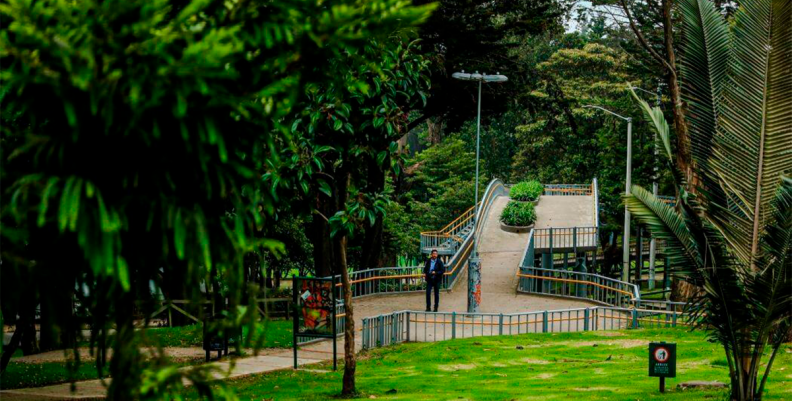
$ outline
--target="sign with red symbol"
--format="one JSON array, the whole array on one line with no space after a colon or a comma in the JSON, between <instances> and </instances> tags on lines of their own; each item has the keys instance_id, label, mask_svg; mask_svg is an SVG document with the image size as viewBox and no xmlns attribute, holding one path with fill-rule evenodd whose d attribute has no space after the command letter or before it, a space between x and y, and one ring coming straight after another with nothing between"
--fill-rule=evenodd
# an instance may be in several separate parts
<instances>
[{"instance_id":1,"label":"sign with red symbol","mask_svg":"<svg viewBox=\"0 0 792 401\"><path fill-rule=\"evenodd\" d=\"M649 348L649 376L654 377L675 377L676 363L676 344L668 343L650 343Z\"/></svg>"}]
</instances>

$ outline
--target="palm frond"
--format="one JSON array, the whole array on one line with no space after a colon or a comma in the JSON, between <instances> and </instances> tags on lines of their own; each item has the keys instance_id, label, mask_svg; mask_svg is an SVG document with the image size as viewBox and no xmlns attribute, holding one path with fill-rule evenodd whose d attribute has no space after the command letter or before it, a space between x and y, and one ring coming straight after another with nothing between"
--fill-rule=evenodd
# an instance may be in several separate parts
<instances>
[{"instance_id":1,"label":"palm frond","mask_svg":"<svg viewBox=\"0 0 792 401\"><path fill-rule=\"evenodd\" d=\"M708 0L683 0L678 4L683 15L685 43L685 55L682 59L680 71L683 88L683 97L689 108L686 118L688 119L692 156L698 167L697 172L706 183L714 184L708 176L701 174L708 171L708 165L712 150L713 140L716 130L722 92L727 79L730 39L727 24L713 3ZM713 184L707 186L713 189Z\"/></svg>"},{"instance_id":2,"label":"palm frond","mask_svg":"<svg viewBox=\"0 0 792 401\"><path fill-rule=\"evenodd\" d=\"M672 267L679 273L696 275L698 270L704 267L704 256L694 236L691 232L684 216L649 192L640 186L632 186L630 195L624 195L624 202L631 213L638 223L647 227L654 238L666 242L666 252L669 256Z\"/></svg>"},{"instance_id":3,"label":"palm frond","mask_svg":"<svg viewBox=\"0 0 792 401\"><path fill-rule=\"evenodd\" d=\"M761 241L763 249L762 256L757 262L758 271L754 272L746 277L746 290L752 294L754 307L761 316L764 327L771 327L782 320L792 318L792 178L782 177L780 185L772 202L773 215L773 224L767 227Z\"/></svg>"},{"instance_id":4,"label":"palm frond","mask_svg":"<svg viewBox=\"0 0 792 401\"><path fill-rule=\"evenodd\" d=\"M674 161L674 155L672 151L670 139L670 129L662 111L659 107L652 107L645 101L638 96L632 88L629 89L633 97L639 104L646 120L650 126L657 134L657 140L664 151L665 157L665 163L671 172L677 186L682 186L684 182L684 174L678 170Z\"/></svg>"},{"instance_id":5,"label":"palm frond","mask_svg":"<svg viewBox=\"0 0 792 401\"><path fill-rule=\"evenodd\" d=\"M792 6L789 1L750 0L743 2L735 15L733 55L730 60L730 81L724 92L723 112L716 137L712 165L727 193L728 207L732 215L742 215L747 218L730 221L730 216L718 217L727 237L732 237L732 244L743 247L750 243L750 249L741 249L737 254L755 256L762 224L770 215L770 204L775 187L781 174L792 170L792 76L789 72L792 68L792 41L790 37L792 22Z\"/></svg>"}]
</instances>

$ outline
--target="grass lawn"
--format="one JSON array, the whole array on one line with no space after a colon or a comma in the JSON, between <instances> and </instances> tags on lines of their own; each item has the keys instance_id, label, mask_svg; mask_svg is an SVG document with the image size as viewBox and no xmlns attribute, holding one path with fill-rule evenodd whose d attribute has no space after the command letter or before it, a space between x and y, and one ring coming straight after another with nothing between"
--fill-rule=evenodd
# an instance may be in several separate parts
<instances>
[{"instance_id":1,"label":"grass lawn","mask_svg":"<svg viewBox=\"0 0 792 401\"><path fill-rule=\"evenodd\" d=\"M75 380L84 380L97 378L97 373L95 364L91 363L81 363L75 372L70 372L65 362L50 362L33 364L29 363L17 362L12 359L9 363L7 369L0 377L0 389L10 389L28 387L36 387L50 384L68 382L72 376Z\"/></svg>"},{"instance_id":2,"label":"grass lawn","mask_svg":"<svg viewBox=\"0 0 792 401\"><path fill-rule=\"evenodd\" d=\"M193 325L178 327L151 328L143 330L147 341L153 344L158 344L163 347L203 347L203 336L202 325L198 324ZM260 344L261 348L287 348L292 346L292 340L293 320L272 320L256 326L256 332L253 336L254 340L259 339L263 334L263 343ZM247 329L245 326L243 336L247 336Z\"/></svg>"},{"instance_id":3,"label":"grass lawn","mask_svg":"<svg viewBox=\"0 0 792 401\"><path fill-rule=\"evenodd\" d=\"M91 361L81 363L75 372L70 372L66 362L50 362L34 363L18 362L12 358L7 369L0 377L0 389L9 389L29 387L36 387L67 382L72 380L88 380L98 378L95 363ZM169 328L153 328L142 330L140 334L145 335L147 344L158 344L162 347L202 347L203 332L200 324ZM254 341L264 335L261 348L284 348L291 347L293 322L289 320L275 320L258 325ZM174 362L179 365L187 365L201 362L192 360ZM13 357L22 356L19 349ZM243 333L247 335L247 328Z\"/></svg>"},{"instance_id":4,"label":"grass lawn","mask_svg":"<svg viewBox=\"0 0 792 401\"><path fill-rule=\"evenodd\" d=\"M728 384L728 370L724 353L720 346L707 342L702 333L693 333L679 329L614 331L489 337L434 343L413 343L375 350L363 355L358 363L357 385L363 399L374 395L377 399L401 400L565 400L574 398L589 400L728 400L725 390L677 390L676 385L681 382L695 380L718 380ZM310 400L334 398L340 391L342 371L328 373L286 370L252 377L226 383L243 399ZM658 379L648 377L648 345L650 341L676 342L678 355L677 378L667 380L667 393L661 396L658 391ZM792 344L785 344L779 352L767 386L765 400L792 400ZM329 369L329 364L325 364L312 369Z\"/></svg>"}]
</instances>

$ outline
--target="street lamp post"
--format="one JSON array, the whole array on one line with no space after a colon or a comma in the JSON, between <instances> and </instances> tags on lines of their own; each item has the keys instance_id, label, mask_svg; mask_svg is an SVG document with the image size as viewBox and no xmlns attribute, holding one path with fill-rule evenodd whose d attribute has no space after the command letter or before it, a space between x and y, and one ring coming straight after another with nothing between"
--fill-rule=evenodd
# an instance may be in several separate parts
<instances>
[{"instance_id":1,"label":"street lamp post","mask_svg":"<svg viewBox=\"0 0 792 401\"><path fill-rule=\"evenodd\" d=\"M474 248L468 263L468 295L467 310L469 313L478 312L481 298L481 269L480 260L477 253L478 243L477 233L479 220L479 212L480 208L478 204L479 194L479 177L480 143L481 103L482 83L505 82L509 79L506 76L498 74L494 75L481 74L478 72L472 73L466 73L463 71L451 74L453 78L466 81L478 81L477 122L476 147L475 194L474 208L475 207L473 238Z\"/></svg>"},{"instance_id":2,"label":"street lamp post","mask_svg":"<svg viewBox=\"0 0 792 401\"><path fill-rule=\"evenodd\" d=\"M631 143L632 117L625 117L599 106L589 105L585 105L584 108L590 108L597 109L617 117L628 122L627 134L627 158L625 184L625 194L629 195L631 193L632 145ZM629 251L630 229L630 212L625 204L623 242L623 257L622 280L629 283L629 273L630 255Z\"/></svg>"},{"instance_id":3,"label":"street lamp post","mask_svg":"<svg viewBox=\"0 0 792 401\"><path fill-rule=\"evenodd\" d=\"M656 240L653 235L650 240L649 269L648 289L652 291L655 287ZM657 140L657 134L655 131L654 136L653 168L652 182L653 180L652 191L654 196L658 196L658 186L659 170L657 161L659 150ZM652 92L638 87L632 87L632 89L636 89L645 93L656 96L656 107L660 107L661 103L661 83L659 83L656 92Z\"/></svg>"}]
</instances>

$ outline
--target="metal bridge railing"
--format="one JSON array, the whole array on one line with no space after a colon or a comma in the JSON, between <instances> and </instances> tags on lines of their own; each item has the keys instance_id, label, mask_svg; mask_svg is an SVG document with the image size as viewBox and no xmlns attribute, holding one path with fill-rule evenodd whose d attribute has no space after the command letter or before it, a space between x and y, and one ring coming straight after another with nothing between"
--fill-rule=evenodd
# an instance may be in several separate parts
<instances>
[{"instance_id":1,"label":"metal bridge railing","mask_svg":"<svg viewBox=\"0 0 792 401\"><path fill-rule=\"evenodd\" d=\"M534 246L538 249L562 250L562 249L573 250L580 248L596 248L598 245L598 227L593 227L546 228L538 229L533 229Z\"/></svg>"},{"instance_id":2,"label":"metal bridge railing","mask_svg":"<svg viewBox=\"0 0 792 401\"><path fill-rule=\"evenodd\" d=\"M598 307L540 311L507 314L401 311L365 318L362 322L363 349L375 348L403 342L432 342L485 336L514 335L529 333L553 333L689 326L688 316L676 311L661 311L600 306Z\"/></svg>"},{"instance_id":3,"label":"metal bridge railing","mask_svg":"<svg viewBox=\"0 0 792 401\"><path fill-rule=\"evenodd\" d=\"M639 288L635 285L600 275L566 270L536 268L532 267L521 267L517 277L519 277L518 286L518 292L581 299L617 307L625 307L632 306L634 300L640 300Z\"/></svg>"},{"instance_id":4,"label":"metal bridge railing","mask_svg":"<svg viewBox=\"0 0 792 401\"><path fill-rule=\"evenodd\" d=\"M427 253L433 249L444 250L452 252L456 252L460 246L471 232L474 224L475 210L475 206L468 209L446 226L439 230L422 232L420 234L420 244L422 252Z\"/></svg>"},{"instance_id":5,"label":"metal bridge railing","mask_svg":"<svg viewBox=\"0 0 792 401\"><path fill-rule=\"evenodd\" d=\"M668 205L673 206L675 206L676 202L676 198L673 196L669 196L657 195L656 197L660 200Z\"/></svg>"},{"instance_id":6,"label":"metal bridge railing","mask_svg":"<svg viewBox=\"0 0 792 401\"><path fill-rule=\"evenodd\" d=\"M593 184L544 184L544 195L551 196L591 196L594 191Z\"/></svg>"},{"instance_id":7,"label":"metal bridge railing","mask_svg":"<svg viewBox=\"0 0 792 401\"><path fill-rule=\"evenodd\" d=\"M362 270L350 272L350 282L353 298L382 294L388 294L424 291L426 284L423 277L422 266L414 266L410 267L388 267ZM453 255L448 261L445 273L441 285L441 289L451 289L462 272L473 246L473 237L468 234L458 244ZM482 224L486 219L486 214L495 197L505 194L505 189L501 181L496 179L489 184L480 203L485 208L480 212L482 216ZM442 230L452 232L468 222L471 226L469 231L473 231L473 208L471 208ZM336 277L336 285L339 289L342 286L340 276Z\"/></svg>"}]
</instances>

